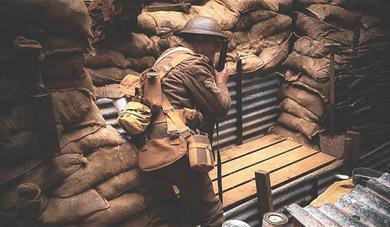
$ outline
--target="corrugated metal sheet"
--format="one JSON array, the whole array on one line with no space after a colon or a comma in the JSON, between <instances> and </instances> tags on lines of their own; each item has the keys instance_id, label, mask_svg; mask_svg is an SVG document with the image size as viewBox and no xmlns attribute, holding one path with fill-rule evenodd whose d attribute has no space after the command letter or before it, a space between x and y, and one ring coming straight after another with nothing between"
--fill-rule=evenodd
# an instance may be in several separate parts
<instances>
[{"instance_id":1,"label":"corrugated metal sheet","mask_svg":"<svg viewBox=\"0 0 390 227\"><path fill-rule=\"evenodd\" d=\"M333 204L325 204L317 209L312 206L308 206L302 209L295 203L286 208L290 214L305 226L309 226L309 219L315 219L320 225L318 226L390 226L390 173L385 173L379 178L373 178L368 181L366 186L357 185L352 192L342 197L336 202Z\"/></svg>"},{"instance_id":2,"label":"corrugated metal sheet","mask_svg":"<svg viewBox=\"0 0 390 227\"><path fill-rule=\"evenodd\" d=\"M220 148L222 149L236 144L238 134L237 127L237 119L239 112L236 104L237 104L238 99L242 98L242 118L243 128L242 133L244 141L253 139L262 136L270 126L275 125L278 114L278 106L280 102L278 97L280 85L280 78L275 74L273 73L268 75L250 74L244 74L242 77L242 96L238 97L236 92L237 86L236 76L230 76L228 84L229 93L232 98L232 106L225 119L220 122L219 143ZM112 99L102 98L104 99L98 99L96 102L101 112L107 123L117 129L123 136L130 137L126 133L120 126L117 121L118 115L113 103ZM214 134L214 141L216 141L216 134Z\"/></svg>"},{"instance_id":3,"label":"corrugated metal sheet","mask_svg":"<svg viewBox=\"0 0 390 227\"><path fill-rule=\"evenodd\" d=\"M278 114L278 106L280 102L278 96L281 82L279 77L274 72L267 75L260 75L256 73L242 75L242 96L238 97L237 94L237 79L236 75L230 76L228 86L229 92L232 99L232 106L225 119L220 122L219 144L222 149L233 145L237 145L237 139L239 132L237 122L240 113L239 108L237 105L238 99L242 99L242 136L244 141L246 141L260 137L266 132L269 127L275 124ZM216 134L214 134L214 141L216 141Z\"/></svg>"}]
</instances>

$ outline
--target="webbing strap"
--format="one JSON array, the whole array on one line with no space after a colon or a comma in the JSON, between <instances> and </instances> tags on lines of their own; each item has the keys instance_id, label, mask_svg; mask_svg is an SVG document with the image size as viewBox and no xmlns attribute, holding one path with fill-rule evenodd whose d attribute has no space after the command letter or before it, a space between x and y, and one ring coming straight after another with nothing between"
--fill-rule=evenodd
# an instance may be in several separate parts
<instances>
[{"instance_id":1,"label":"webbing strap","mask_svg":"<svg viewBox=\"0 0 390 227\"><path fill-rule=\"evenodd\" d=\"M161 79L166 76L169 72L171 70L179 64L185 60L191 58L189 57L193 57L195 55L188 53L184 53L180 54L173 59L167 64L163 66L161 70L158 72L159 76L160 80Z\"/></svg>"},{"instance_id":2,"label":"webbing strap","mask_svg":"<svg viewBox=\"0 0 390 227\"><path fill-rule=\"evenodd\" d=\"M167 133L170 135L175 134L182 135L186 137L190 135L188 125L187 127L181 118L179 110L174 108L164 93L162 91L162 111L166 114L167 118L166 117L167 123ZM161 80L175 67L182 62L188 58L195 56L191 53L186 52L174 57L168 64L163 66L161 70L157 71L160 79ZM165 55L164 57L169 56ZM169 53L173 53L173 51Z\"/></svg>"}]
</instances>

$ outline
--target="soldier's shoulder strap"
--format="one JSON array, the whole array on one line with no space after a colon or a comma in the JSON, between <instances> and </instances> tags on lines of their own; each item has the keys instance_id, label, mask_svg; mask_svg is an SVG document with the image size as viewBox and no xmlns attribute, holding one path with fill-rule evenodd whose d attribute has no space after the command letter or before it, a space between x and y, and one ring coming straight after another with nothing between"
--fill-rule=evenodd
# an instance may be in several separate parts
<instances>
[{"instance_id":1,"label":"soldier's shoulder strap","mask_svg":"<svg viewBox=\"0 0 390 227\"><path fill-rule=\"evenodd\" d=\"M161 79L167 75L171 70L182 62L188 59L196 57L200 57L200 55L195 54L193 51L187 48L183 47L177 47L168 50L161 55L156 61L153 67L156 72L157 72L160 79ZM163 61L167 58L171 58L165 65Z\"/></svg>"}]
</instances>

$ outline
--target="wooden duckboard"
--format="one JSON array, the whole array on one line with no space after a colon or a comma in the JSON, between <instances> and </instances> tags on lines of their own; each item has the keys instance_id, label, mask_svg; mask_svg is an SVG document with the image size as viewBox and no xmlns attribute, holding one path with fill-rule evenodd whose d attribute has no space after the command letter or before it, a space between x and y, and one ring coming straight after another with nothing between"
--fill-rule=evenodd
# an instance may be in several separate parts
<instances>
[{"instance_id":1,"label":"wooden duckboard","mask_svg":"<svg viewBox=\"0 0 390 227\"><path fill-rule=\"evenodd\" d=\"M302 145L296 142L279 137L275 135L268 135L263 137L233 148L223 151L221 155L222 163L222 176L224 208L230 207L254 197L256 193L255 172L259 170L270 172L271 187L275 188L280 186L323 167L335 161L335 158L319 151ZM209 173L213 183L214 190L217 191L216 168Z\"/></svg>"}]
</instances>

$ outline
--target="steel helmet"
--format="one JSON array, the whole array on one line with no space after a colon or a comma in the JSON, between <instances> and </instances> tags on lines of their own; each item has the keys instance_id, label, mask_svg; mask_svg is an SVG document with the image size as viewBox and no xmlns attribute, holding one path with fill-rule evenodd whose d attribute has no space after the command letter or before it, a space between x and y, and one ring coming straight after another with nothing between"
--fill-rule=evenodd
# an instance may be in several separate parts
<instances>
[{"instance_id":1,"label":"steel helmet","mask_svg":"<svg viewBox=\"0 0 390 227\"><path fill-rule=\"evenodd\" d=\"M207 35L216 36L221 38L225 38L225 36L222 32L222 30L218 23L213 19L209 17L202 16L198 16L194 18L189 20L185 25L183 29L179 34L181 35L188 34L203 35Z\"/></svg>"}]
</instances>

